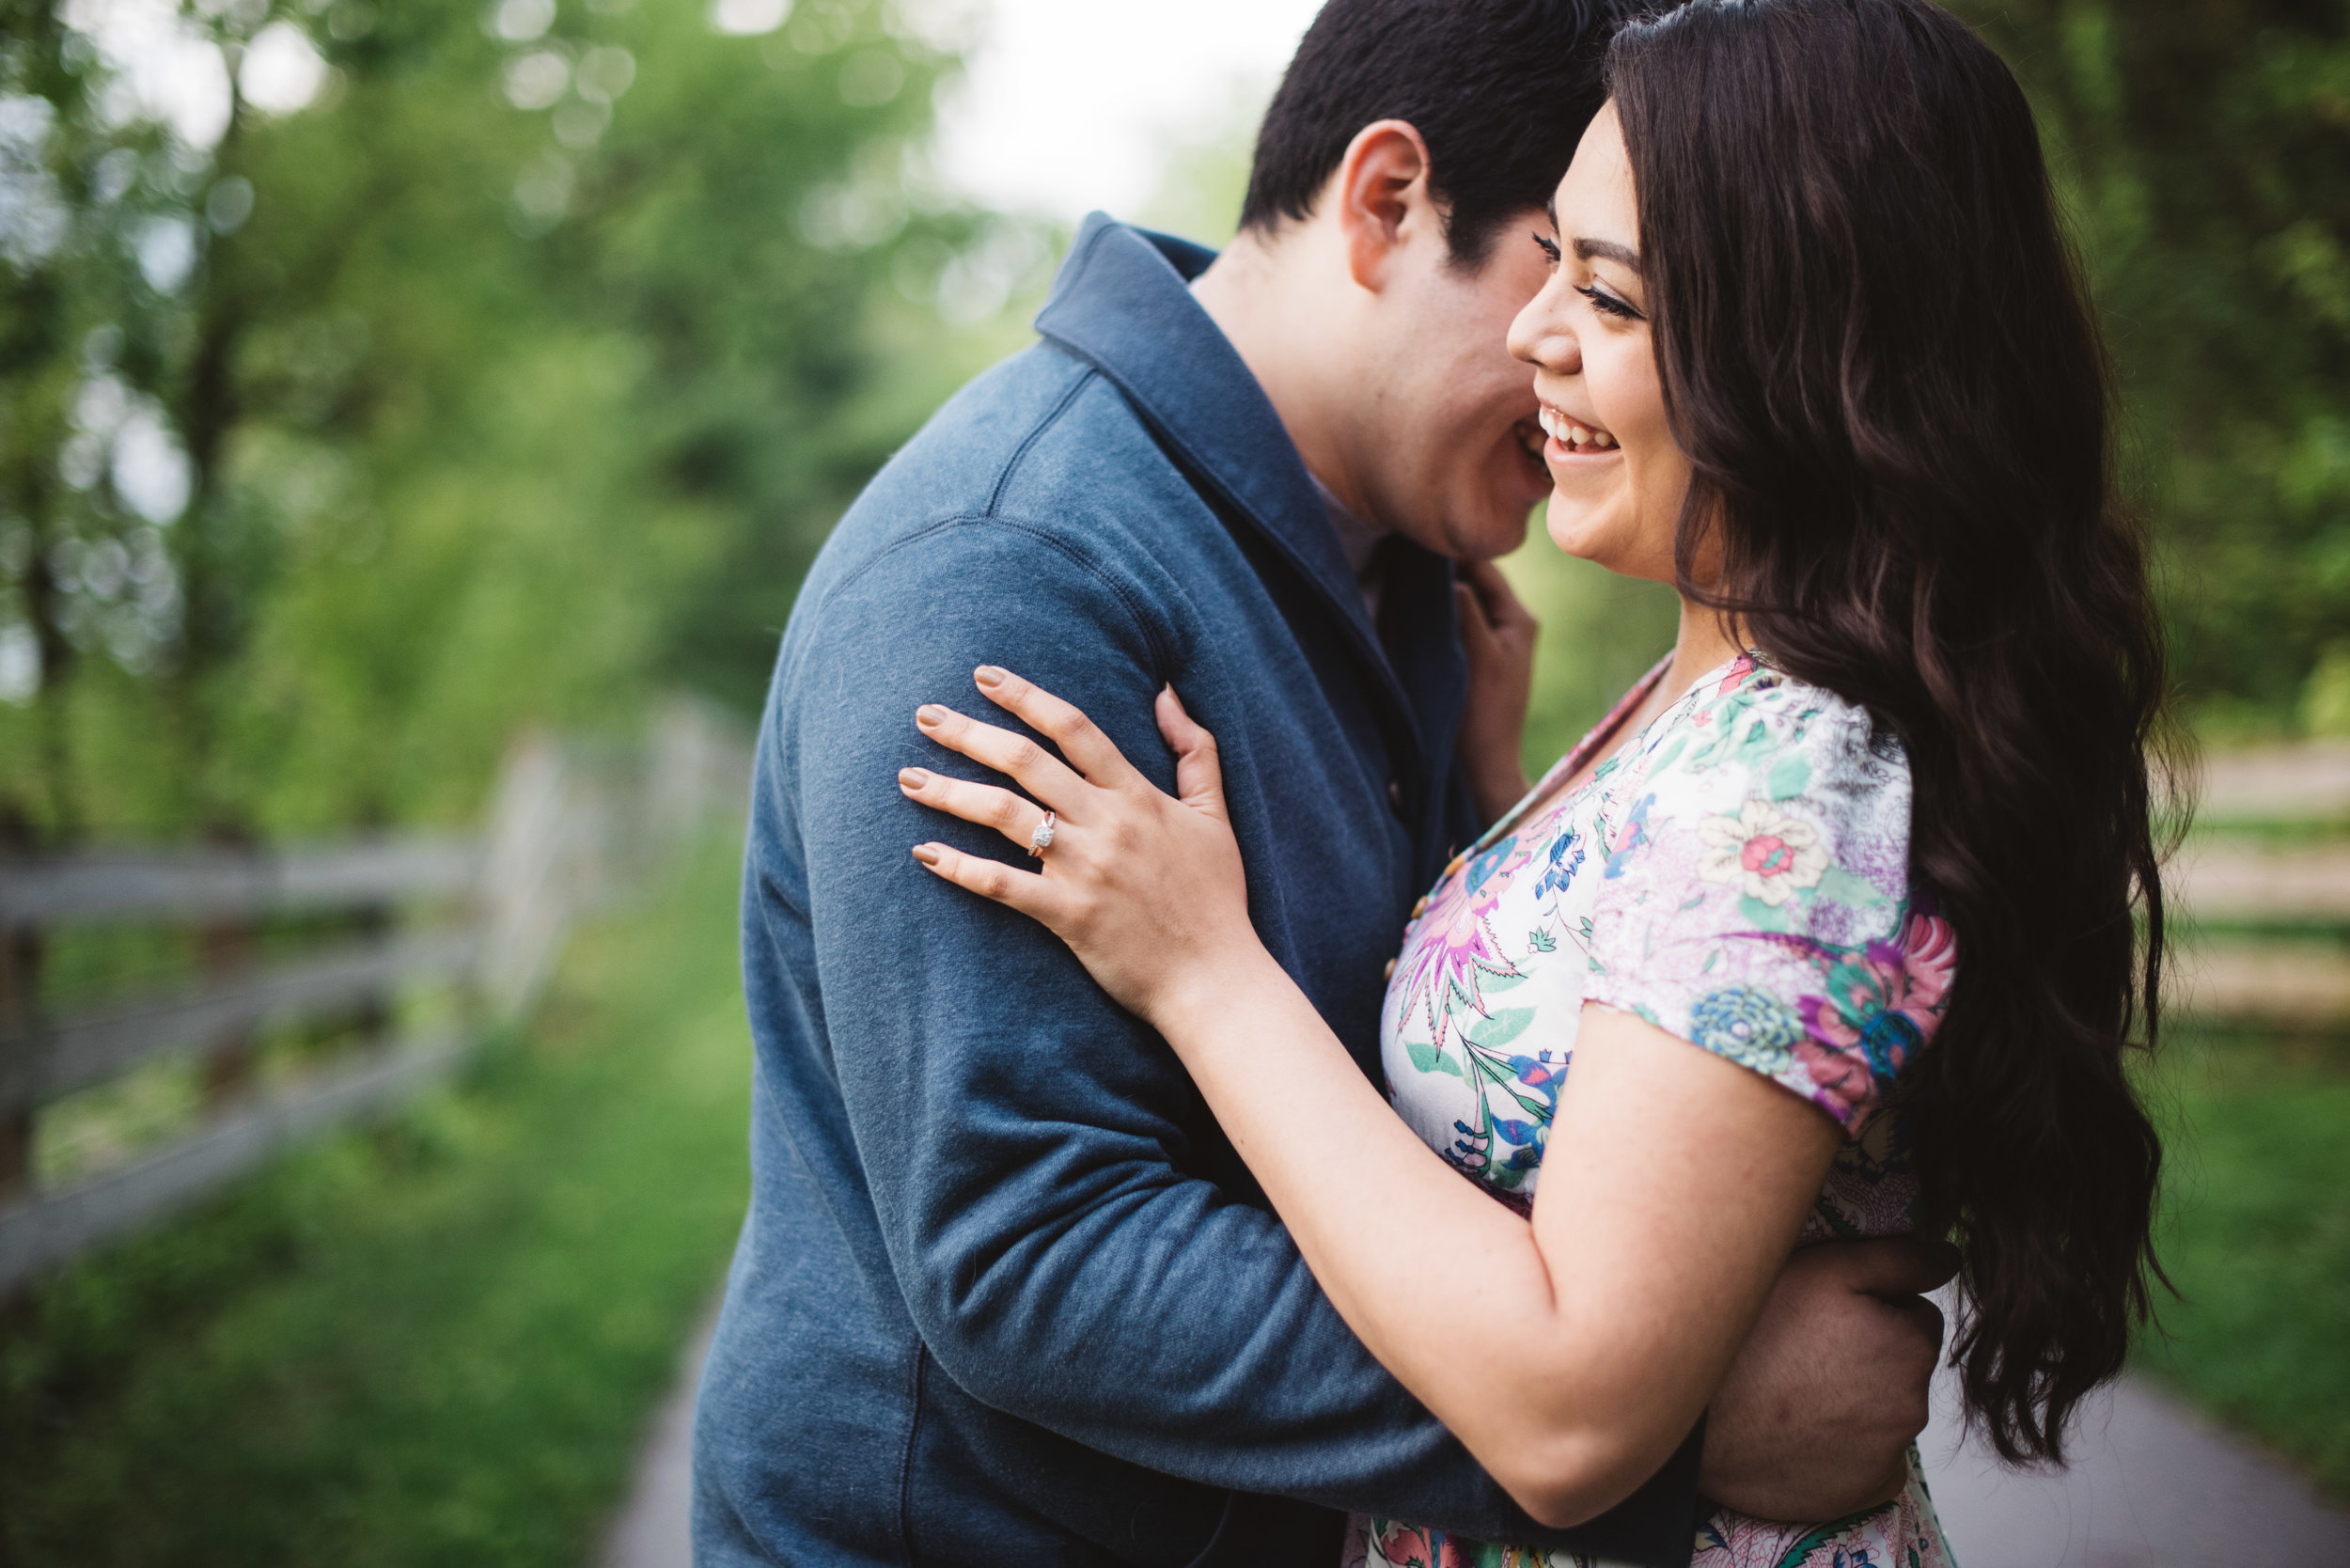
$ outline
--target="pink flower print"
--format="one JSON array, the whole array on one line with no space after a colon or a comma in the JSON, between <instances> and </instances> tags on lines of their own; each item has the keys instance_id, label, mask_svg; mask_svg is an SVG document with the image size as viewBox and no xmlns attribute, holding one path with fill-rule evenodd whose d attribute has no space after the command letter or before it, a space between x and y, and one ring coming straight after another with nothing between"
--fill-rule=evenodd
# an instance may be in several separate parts
<instances>
[{"instance_id":1,"label":"pink flower print","mask_svg":"<svg viewBox=\"0 0 2350 1568\"><path fill-rule=\"evenodd\" d=\"M1759 799L1747 801L1735 816L1710 817L1698 823L1701 849L1697 870L1700 878L1713 883L1741 883L1745 895L1772 907L1781 906L1798 889L1816 886L1828 864L1828 852L1817 842L1817 829L1778 810L1767 802Z\"/></svg>"},{"instance_id":2,"label":"pink flower print","mask_svg":"<svg viewBox=\"0 0 2350 1568\"><path fill-rule=\"evenodd\" d=\"M1938 1026L1955 969L1957 946L1950 924L1936 916L1913 912L1904 926L1901 942L1873 942L1861 949L1839 950L1825 965L1825 996L1804 997L1800 1009L1813 1049L1799 1043L1798 1052L1822 1092L1857 1110L1873 1099L1869 1080L1888 1084L1929 1041Z\"/></svg>"},{"instance_id":3,"label":"pink flower print","mask_svg":"<svg viewBox=\"0 0 2350 1568\"><path fill-rule=\"evenodd\" d=\"M1381 1562L1394 1568L1439 1568L1430 1530L1391 1521L1374 1520L1372 1544Z\"/></svg>"},{"instance_id":4,"label":"pink flower print","mask_svg":"<svg viewBox=\"0 0 2350 1568\"><path fill-rule=\"evenodd\" d=\"M1947 920L1935 915L1912 913L1903 933L1904 965L1904 992L1897 1004L1919 1024L1921 1033L1930 1036L1945 1004L1954 976L1957 955L1954 930Z\"/></svg>"},{"instance_id":5,"label":"pink flower print","mask_svg":"<svg viewBox=\"0 0 2350 1568\"><path fill-rule=\"evenodd\" d=\"M1513 836L1477 855L1444 880L1407 935L1407 952L1395 981L1402 997L1398 1017L1409 1017L1416 1009L1425 1008L1433 1043L1440 1051L1446 1042L1451 1011L1456 1001L1481 1014L1486 1011L1480 991L1480 973L1513 979L1521 973L1503 951L1491 928L1489 915L1517 870L1527 862L1520 837Z\"/></svg>"},{"instance_id":6,"label":"pink flower print","mask_svg":"<svg viewBox=\"0 0 2350 1568\"><path fill-rule=\"evenodd\" d=\"M1938 1024L1956 969L1956 938L1948 921L1936 916L1914 913L1906 919L1900 943L1874 942L1830 967L1827 987L1833 1008L1821 1010L1814 1027L1822 1039L1841 1046L1857 1043L1877 1015L1891 1012L1904 1016L1920 1044L1931 1037Z\"/></svg>"},{"instance_id":7,"label":"pink flower print","mask_svg":"<svg viewBox=\"0 0 2350 1568\"><path fill-rule=\"evenodd\" d=\"M1647 820L1649 811L1655 802L1656 794L1653 792L1640 799L1607 846L1608 854L1604 875L1606 880L1618 880L1623 873L1626 863L1636 851L1652 842L1648 831Z\"/></svg>"},{"instance_id":8,"label":"pink flower print","mask_svg":"<svg viewBox=\"0 0 2350 1568\"><path fill-rule=\"evenodd\" d=\"M1759 667L1752 654L1742 654L1727 668L1722 677L1703 698L1703 704L1690 714L1689 723L1694 728L1701 729L1714 722L1716 710L1713 705L1734 694L1740 686Z\"/></svg>"},{"instance_id":9,"label":"pink flower print","mask_svg":"<svg viewBox=\"0 0 2350 1568\"><path fill-rule=\"evenodd\" d=\"M1703 1522L1697 1534L1691 1568L1747 1568L1751 1565L1779 1564L1787 1548L1807 1534L1806 1526L1780 1524L1726 1511Z\"/></svg>"},{"instance_id":10,"label":"pink flower print","mask_svg":"<svg viewBox=\"0 0 2350 1568\"><path fill-rule=\"evenodd\" d=\"M1717 700L1731 694L1758 666L1752 654L1740 654L1727 670L1712 694L1713 698Z\"/></svg>"},{"instance_id":11,"label":"pink flower print","mask_svg":"<svg viewBox=\"0 0 2350 1568\"><path fill-rule=\"evenodd\" d=\"M1842 1030L1854 1039L1841 1044L1826 1038L1837 1031L1832 1023L1834 1010L1822 998L1807 997L1799 1011L1811 1031L1794 1043L1793 1054L1810 1086L1807 1097L1827 1111L1849 1131L1857 1132L1878 1106L1882 1096L1866 1046L1856 1030ZM1906 1026L1899 1014L1879 1014L1880 1019L1891 1018Z\"/></svg>"}]
</instances>

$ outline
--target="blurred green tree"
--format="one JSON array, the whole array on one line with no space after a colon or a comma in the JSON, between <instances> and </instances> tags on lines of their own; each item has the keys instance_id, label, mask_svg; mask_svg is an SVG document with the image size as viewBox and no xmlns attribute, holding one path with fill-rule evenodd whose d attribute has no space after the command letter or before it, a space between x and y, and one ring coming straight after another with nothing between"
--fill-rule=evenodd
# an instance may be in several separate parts
<instances>
[{"instance_id":1,"label":"blurred green tree","mask_svg":"<svg viewBox=\"0 0 2350 1568\"><path fill-rule=\"evenodd\" d=\"M844 500L972 361L946 316L982 316L1042 262L1037 235L969 210L923 175L932 87L958 58L869 0L0 0L0 810L48 834L309 831L472 811L499 749L522 723L619 724L650 683L683 679L744 706L755 700L800 572Z\"/></svg>"},{"instance_id":2,"label":"blurred green tree","mask_svg":"<svg viewBox=\"0 0 2350 1568\"><path fill-rule=\"evenodd\" d=\"M2350 6L2340 0L2201 0L2195 5L2121 5L2109 0L1952 0L2013 65L2032 95L2068 196L2108 328L2166 558L2168 596L2181 681L2203 725L2218 738L2305 725L2350 729Z\"/></svg>"}]
</instances>

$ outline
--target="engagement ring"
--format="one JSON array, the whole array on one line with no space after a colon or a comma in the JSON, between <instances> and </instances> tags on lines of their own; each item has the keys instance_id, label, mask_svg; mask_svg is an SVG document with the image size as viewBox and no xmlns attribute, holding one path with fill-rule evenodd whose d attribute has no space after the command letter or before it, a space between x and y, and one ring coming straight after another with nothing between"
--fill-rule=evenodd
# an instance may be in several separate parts
<instances>
[{"instance_id":1,"label":"engagement ring","mask_svg":"<svg viewBox=\"0 0 2350 1568\"><path fill-rule=\"evenodd\" d=\"M1055 813L1048 809L1031 836L1030 853L1033 857L1042 858L1045 850L1054 842L1056 820Z\"/></svg>"}]
</instances>

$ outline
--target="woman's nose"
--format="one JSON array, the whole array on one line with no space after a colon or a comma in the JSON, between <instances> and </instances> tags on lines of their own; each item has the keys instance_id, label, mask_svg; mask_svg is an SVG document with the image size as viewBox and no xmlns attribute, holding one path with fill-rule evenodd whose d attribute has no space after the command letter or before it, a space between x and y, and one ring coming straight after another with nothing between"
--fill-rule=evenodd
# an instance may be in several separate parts
<instances>
[{"instance_id":1,"label":"woman's nose","mask_svg":"<svg viewBox=\"0 0 2350 1568\"><path fill-rule=\"evenodd\" d=\"M1546 289L1518 313L1508 334L1508 348L1514 358L1559 376L1580 372L1580 344L1552 299L1553 290Z\"/></svg>"}]
</instances>

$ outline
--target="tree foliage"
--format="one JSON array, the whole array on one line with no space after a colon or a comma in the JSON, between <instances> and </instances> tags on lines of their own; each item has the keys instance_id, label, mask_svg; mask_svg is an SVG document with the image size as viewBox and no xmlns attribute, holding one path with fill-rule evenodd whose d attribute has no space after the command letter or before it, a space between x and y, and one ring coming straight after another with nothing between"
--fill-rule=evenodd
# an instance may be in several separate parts
<instances>
[{"instance_id":1,"label":"tree foliage","mask_svg":"<svg viewBox=\"0 0 2350 1568\"><path fill-rule=\"evenodd\" d=\"M2350 5L2341 0L2201 0L2148 6L2103 0L1958 0L2030 90L2068 194L2115 352L2165 562L2170 610L2183 684L2212 729L2350 729Z\"/></svg>"},{"instance_id":2,"label":"tree foliage","mask_svg":"<svg viewBox=\"0 0 2350 1568\"><path fill-rule=\"evenodd\" d=\"M932 87L958 60L867 0L0 0L0 811L46 834L297 831L471 812L497 751L524 722L619 723L650 682L683 680L742 703L755 698L801 569L846 498L963 368L934 305L981 310L1042 254L1033 237L963 207L923 176Z\"/></svg>"}]
</instances>

